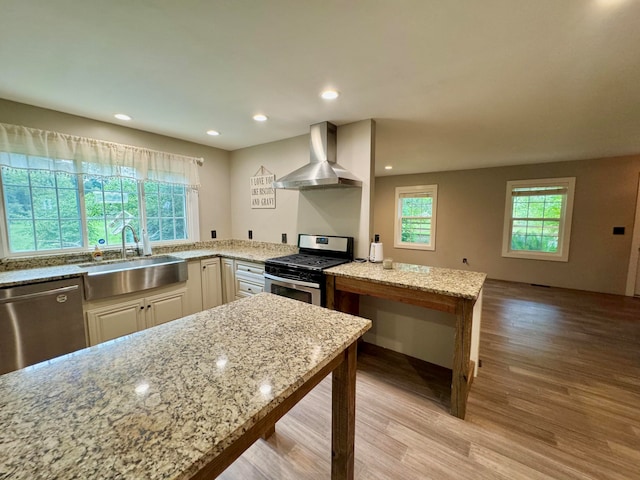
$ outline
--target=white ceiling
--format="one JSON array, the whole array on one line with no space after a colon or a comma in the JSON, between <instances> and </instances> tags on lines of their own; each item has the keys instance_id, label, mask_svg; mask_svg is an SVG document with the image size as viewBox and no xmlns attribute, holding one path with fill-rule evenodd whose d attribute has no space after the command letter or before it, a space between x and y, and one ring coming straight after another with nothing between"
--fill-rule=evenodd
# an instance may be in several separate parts
<instances>
[{"instance_id":1,"label":"white ceiling","mask_svg":"<svg viewBox=\"0 0 640 480\"><path fill-rule=\"evenodd\" d=\"M340 125L368 118L377 120L377 175L396 174L640 153L640 0L228 0L224 1L168 0L0 0L0 97L114 123L113 113L126 112L135 118L127 126L230 150L305 134L312 123L328 120ZM334 87L342 93L338 100L325 102L318 95L324 87ZM268 114L269 120L261 125L250 118L257 112ZM209 128L221 131L219 138L204 135ZM382 170L385 163L395 166L389 173Z\"/></svg>"}]
</instances>

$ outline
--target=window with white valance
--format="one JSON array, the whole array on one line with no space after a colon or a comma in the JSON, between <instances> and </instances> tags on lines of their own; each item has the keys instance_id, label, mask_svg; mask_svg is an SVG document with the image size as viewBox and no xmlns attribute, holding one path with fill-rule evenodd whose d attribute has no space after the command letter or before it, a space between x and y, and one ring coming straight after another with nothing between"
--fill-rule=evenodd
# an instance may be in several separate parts
<instances>
[{"instance_id":1,"label":"window with white valance","mask_svg":"<svg viewBox=\"0 0 640 480\"><path fill-rule=\"evenodd\" d=\"M0 123L0 165L9 167L22 168L109 177L125 177L140 181L147 180L182 185L189 188L199 187L198 165L204 161L200 158L190 157L138 147L21 126Z\"/></svg>"},{"instance_id":2,"label":"window with white valance","mask_svg":"<svg viewBox=\"0 0 640 480\"><path fill-rule=\"evenodd\" d=\"M105 241L103 246L118 245L121 239L120 232L125 224L130 224L139 232L146 229L152 242L173 242L198 240L197 190L199 186L198 166L202 163L202 159L88 138L0 123L0 187L2 195L2 232L3 256L40 252L52 253L56 251L85 250L92 247L101 239Z\"/></svg>"}]
</instances>

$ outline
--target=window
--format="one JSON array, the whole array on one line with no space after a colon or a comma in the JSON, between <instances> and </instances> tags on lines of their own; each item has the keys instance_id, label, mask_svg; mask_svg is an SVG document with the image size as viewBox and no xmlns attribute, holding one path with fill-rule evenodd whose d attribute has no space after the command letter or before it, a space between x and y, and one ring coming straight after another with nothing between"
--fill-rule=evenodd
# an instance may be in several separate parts
<instances>
[{"instance_id":1,"label":"window","mask_svg":"<svg viewBox=\"0 0 640 480\"><path fill-rule=\"evenodd\" d=\"M198 208L197 189L199 185L198 167L203 159L59 133L0 123L0 256L23 255L28 253L68 251L87 251L104 238L107 247L121 245L124 225L131 225L141 238L145 227L151 242L178 242L198 240ZM131 233L126 231L128 243L133 240Z\"/></svg>"},{"instance_id":2,"label":"window","mask_svg":"<svg viewBox=\"0 0 640 480\"><path fill-rule=\"evenodd\" d=\"M121 230L124 224L130 224L141 238L143 197L150 242L182 241L195 237L189 231L188 212L191 202L187 200L191 197L184 186L149 181L140 183L130 178L81 176L82 181L78 182L78 176L65 173L3 167L0 171L1 186L3 194L8 249L10 254L22 254L30 252L52 252L62 250L90 248L98 243L98 239L104 239L106 246L121 246ZM131 234L127 232L127 241L133 242Z\"/></svg>"},{"instance_id":3,"label":"window","mask_svg":"<svg viewBox=\"0 0 640 480\"><path fill-rule=\"evenodd\" d=\"M86 176L83 180L85 211L89 246L97 245L99 239L105 239L105 246L118 246L122 243L121 231L124 225L129 224L139 233L140 222L138 184L135 180L128 178Z\"/></svg>"},{"instance_id":4,"label":"window","mask_svg":"<svg viewBox=\"0 0 640 480\"><path fill-rule=\"evenodd\" d=\"M575 184L575 177L549 179L512 181L507 182L502 256L543 260L568 261L571 222Z\"/></svg>"},{"instance_id":5,"label":"window","mask_svg":"<svg viewBox=\"0 0 640 480\"><path fill-rule=\"evenodd\" d=\"M20 170L3 167L0 171L6 216L9 249L13 252L25 252L71 248L83 246L79 195L76 177L68 174L37 170Z\"/></svg>"},{"instance_id":6,"label":"window","mask_svg":"<svg viewBox=\"0 0 640 480\"><path fill-rule=\"evenodd\" d=\"M145 182L144 191L148 235L151 241L183 240L187 240L187 217L186 190L184 186L162 184L155 182Z\"/></svg>"},{"instance_id":7,"label":"window","mask_svg":"<svg viewBox=\"0 0 640 480\"><path fill-rule=\"evenodd\" d=\"M395 200L395 213L394 244L396 248L435 250L437 198L437 185L426 185L424 186L396 187Z\"/></svg>"}]
</instances>

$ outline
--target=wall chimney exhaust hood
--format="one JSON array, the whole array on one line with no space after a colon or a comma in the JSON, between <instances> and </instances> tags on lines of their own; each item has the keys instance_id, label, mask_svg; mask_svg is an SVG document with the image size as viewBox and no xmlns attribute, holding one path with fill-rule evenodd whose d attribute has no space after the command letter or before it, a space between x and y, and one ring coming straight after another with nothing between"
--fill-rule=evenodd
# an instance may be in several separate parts
<instances>
[{"instance_id":1,"label":"wall chimney exhaust hood","mask_svg":"<svg viewBox=\"0 0 640 480\"><path fill-rule=\"evenodd\" d=\"M299 190L344 187L361 187L362 183L359 179L341 166L336 162L337 150L337 126L328 122L322 122L310 126L310 162L302 167L277 180L273 184L273 188Z\"/></svg>"}]
</instances>

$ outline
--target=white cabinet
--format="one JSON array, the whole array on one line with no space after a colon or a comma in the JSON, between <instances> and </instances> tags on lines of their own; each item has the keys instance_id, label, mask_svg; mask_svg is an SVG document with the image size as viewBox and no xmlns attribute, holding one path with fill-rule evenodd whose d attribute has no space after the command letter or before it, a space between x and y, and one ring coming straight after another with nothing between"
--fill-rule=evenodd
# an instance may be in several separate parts
<instances>
[{"instance_id":1,"label":"white cabinet","mask_svg":"<svg viewBox=\"0 0 640 480\"><path fill-rule=\"evenodd\" d=\"M187 289L181 289L172 293L166 293L150 296L146 298L145 315L146 327L148 328L168 322L182 317L186 315L187 304Z\"/></svg>"},{"instance_id":2,"label":"white cabinet","mask_svg":"<svg viewBox=\"0 0 640 480\"><path fill-rule=\"evenodd\" d=\"M223 298L223 302L227 303L235 300L236 295L235 286L235 263L233 259L227 258L222 258L222 276Z\"/></svg>"},{"instance_id":3,"label":"white cabinet","mask_svg":"<svg viewBox=\"0 0 640 480\"><path fill-rule=\"evenodd\" d=\"M221 271L219 258L201 260L202 297L202 309L205 310L218 306L222 304Z\"/></svg>"},{"instance_id":4,"label":"white cabinet","mask_svg":"<svg viewBox=\"0 0 640 480\"><path fill-rule=\"evenodd\" d=\"M145 328L145 306L144 299L139 299L93 309L87 311L87 315L90 345L95 345L102 342L136 332Z\"/></svg>"},{"instance_id":5,"label":"white cabinet","mask_svg":"<svg viewBox=\"0 0 640 480\"><path fill-rule=\"evenodd\" d=\"M261 293L264 289L264 265L245 261L235 260L235 290L236 298L241 298L259 293Z\"/></svg>"},{"instance_id":6,"label":"white cabinet","mask_svg":"<svg viewBox=\"0 0 640 480\"><path fill-rule=\"evenodd\" d=\"M201 267L201 260L193 260L188 262L188 279L186 283L186 308L185 315L196 313L203 310L202 282Z\"/></svg>"},{"instance_id":7,"label":"white cabinet","mask_svg":"<svg viewBox=\"0 0 640 480\"><path fill-rule=\"evenodd\" d=\"M186 316L186 288L182 286L178 288L163 289L152 295L127 295L89 303L85 305L90 345L94 345L179 318Z\"/></svg>"}]
</instances>

